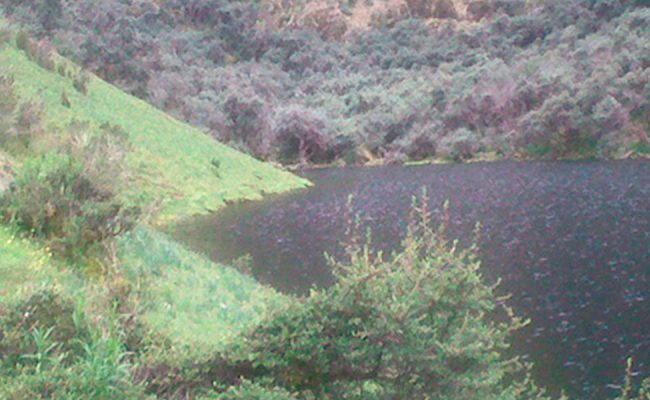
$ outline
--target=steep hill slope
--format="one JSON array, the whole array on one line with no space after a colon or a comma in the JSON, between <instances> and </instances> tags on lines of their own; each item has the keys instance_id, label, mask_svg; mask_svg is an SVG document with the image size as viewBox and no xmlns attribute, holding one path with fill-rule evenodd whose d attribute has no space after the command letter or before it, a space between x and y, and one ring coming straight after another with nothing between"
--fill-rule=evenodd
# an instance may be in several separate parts
<instances>
[{"instance_id":1,"label":"steep hill slope","mask_svg":"<svg viewBox=\"0 0 650 400\"><path fill-rule=\"evenodd\" d=\"M128 160L134 177L126 195L133 203L161 202L162 221L218 209L229 201L260 198L263 193L273 193L306 186L307 182L288 173L269 166L219 143L198 130L172 118L148 104L127 94L99 79L91 76L86 96L75 90L71 79L45 69L28 59L24 52L11 45L5 45L0 52L0 66L14 78L21 97L28 99L36 99L44 103L51 132L56 132L56 128L62 128L73 120L89 122L95 129L104 123L117 124L128 133L133 148ZM63 105L61 101L63 92L69 98L70 108ZM60 58L59 63L70 63Z\"/></svg>"},{"instance_id":2,"label":"steep hill slope","mask_svg":"<svg viewBox=\"0 0 650 400\"><path fill-rule=\"evenodd\" d=\"M3 44L0 39L0 72L13 78L13 87L22 102L35 102L43 105L45 134L39 137L35 153L53 151L72 121L83 122L92 130L99 130L104 123L120 126L128 136L130 146L127 159L130 181L121 196L128 204L152 208L151 217L129 234L118 238L111 254L105 260L95 255L88 260L74 261L52 257L45 242L30 238L8 226L0 225L0 337L5 327L3 318L26 304L32 304L43 289L77 302L78 311L99 330L98 338L112 337L124 340L119 332L130 329L123 326L125 315L143 331L146 338L162 346L162 353L176 361L182 356L191 357L212 351L265 314L269 308L287 303L286 297L227 266L215 264L185 248L149 226L170 223L180 218L215 210L232 201L258 199L265 193L274 193L306 187L309 182L250 157L220 143L196 129L171 117L142 101L93 76L89 76L87 90L76 89L74 79L80 67L53 53L54 68L45 68L17 46L13 37ZM13 173L31 155L19 152L11 155L0 150L0 190L7 189ZM0 398L15 396L14 389L34 385L3 372L0 377ZM149 348L144 344L137 349L138 356L148 357ZM115 310L118 301L134 308ZM29 327L46 331L50 325Z\"/></svg>"}]
</instances>

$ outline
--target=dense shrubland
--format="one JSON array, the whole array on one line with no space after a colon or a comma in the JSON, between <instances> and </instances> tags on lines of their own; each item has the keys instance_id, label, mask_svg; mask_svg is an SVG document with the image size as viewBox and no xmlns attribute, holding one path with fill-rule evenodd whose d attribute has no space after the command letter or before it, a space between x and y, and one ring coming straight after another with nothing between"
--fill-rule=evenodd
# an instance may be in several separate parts
<instances>
[{"instance_id":1,"label":"dense shrubland","mask_svg":"<svg viewBox=\"0 0 650 400\"><path fill-rule=\"evenodd\" d=\"M620 157L648 150L648 121L650 66L648 43L650 12L645 2L628 0L514 1L487 0L470 2L464 10L457 2L410 1L373 19L368 29L353 29L354 21L349 18L361 2L340 2L320 8L310 1L270 2L208 0L194 1L85 1L66 3L55 0L41 0L28 3L4 0L5 11L13 20L28 24L31 30L103 77L179 117L205 129L218 138L263 158L289 163L301 161L316 163L335 161L364 162L373 157L395 162L433 157L463 160L486 154L509 157Z\"/></svg>"}]
</instances>

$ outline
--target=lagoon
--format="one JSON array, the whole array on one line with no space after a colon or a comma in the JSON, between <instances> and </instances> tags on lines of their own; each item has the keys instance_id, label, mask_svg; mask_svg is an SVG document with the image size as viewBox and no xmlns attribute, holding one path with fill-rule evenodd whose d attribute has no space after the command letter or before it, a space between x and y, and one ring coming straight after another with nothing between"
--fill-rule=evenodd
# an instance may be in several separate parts
<instances>
[{"instance_id":1,"label":"lagoon","mask_svg":"<svg viewBox=\"0 0 650 400\"><path fill-rule=\"evenodd\" d=\"M353 206L364 229L371 228L373 246L388 252L396 247L404 230L412 198L426 191L435 224L443 218L443 202L449 201L449 236L460 240L460 246L470 245L477 221L481 224L479 242L484 278L490 282L502 281L498 292L512 295L509 303L519 315L531 318L532 323L514 336L513 350L534 362L534 379L554 392L564 388L573 399L612 399L623 379L626 357L634 356L636 371L646 376L650 367L650 163L638 160L623 161L505 162L361 168L318 169L299 173L316 184L312 188L269 197L263 201L232 205L216 214L187 220L174 228L174 236L216 261L229 262L245 254L252 256L250 272L260 281L287 293L303 295L312 287L326 287L334 282L323 253L339 257L347 221L346 205L349 195L353 195Z\"/></svg>"}]
</instances>

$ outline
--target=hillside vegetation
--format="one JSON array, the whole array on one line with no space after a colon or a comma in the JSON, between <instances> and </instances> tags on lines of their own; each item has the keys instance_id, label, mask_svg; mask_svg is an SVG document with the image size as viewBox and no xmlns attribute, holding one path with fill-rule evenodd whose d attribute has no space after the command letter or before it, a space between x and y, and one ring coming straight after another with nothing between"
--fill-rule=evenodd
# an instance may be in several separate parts
<instances>
[{"instance_id":1,"label":"hillside vegetation","mask_svg":"<svg viewBox=\"0 0 650 400\"><path fill-rule=\"evenodd\" d=\"M217 142L200 131L170 117L141 100L126 95L118 89L90 75L85 95L73 87L74 81L67 76L62 76L55 70L50 71L31 61L26 53L13 46L4 46L0 51L0 67L5 75L13 77L15 90L22 99L33 99L41 104L44 109L44 122L50 135L56 135L74 121L87 123L91 131L105 124L117 125L127 133L131 148L126 160L130 174L124 193L130 203L141 205L159 202L160 213L159 218L167 220L216 210L231 201L260 198L262 193L272 193L306 186L307 182L282 171L270 167ZM64 69L76 72L78 68L65 60L56 58ZM70 105L63 105L62 98L64 93Z\"/></svg>"},{"instance_id":2,"label":"hillside vegetation","mask_svg":"<svg viewBox=\"0 0 650 400\"><path fill-rule=\"evenodd\" d=\"M374 160L397 162L434 158L461 160L490 157L541 158L629 157L648 154L649 61L650 10L644 0L422 0L238 1L210 0L80 1L40 0L27 3L4 0L7 16L28 25L31 31L101 76L166 111L259 158L291 163L363 163Z\"/></svg>"},{"instance_id":3,"label":"hillside vegetation","mask_svg":"<svg viewBox=\"0 0 650 400\"><path fill-rule=\"evenodd\" d=\"M227 266L212 263L149 227L220 208L228 202L259 198L263 194L305 187L308 182L240 153L87 73L49 48L45 49L0 21L0 219L0 309L0 399L149 398L142 385L148 373L145 367L166 360L167 365L192 364L224 345L272 309L288 303L286 297Z\"/></svg>"}]
</instances>

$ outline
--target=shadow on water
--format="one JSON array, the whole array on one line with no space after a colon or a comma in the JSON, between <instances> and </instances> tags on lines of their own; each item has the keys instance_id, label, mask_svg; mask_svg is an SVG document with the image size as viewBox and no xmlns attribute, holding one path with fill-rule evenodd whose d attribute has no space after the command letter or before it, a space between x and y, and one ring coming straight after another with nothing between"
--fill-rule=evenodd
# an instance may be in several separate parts
<instances>
[{"instance_id":1,"label":"shadow on water","mask_svg":"<svg viewBox=\"0 0 650 400\"><path fill-rule=\"evenodd\" d=\"M469 238L477 220L482 224L480 243L484 277L491 281L502 278L501 290L512 294L511 304L519 314L532 318L533 323L515 337L514 350L527 355L535 364L535 378L542 385L551 388L566 388L572 398L597 399L612 398L615 392L612 386L622 382L626 357L634 355L640 374L649 374L650 345L650 163L639 161L618 162L550 162L528 163L502 162L485 164L333 169L307 171L302 174L316 184L314 188L254 203L238 204L212 216L198 218L179 225L174 233L177 238L217 261L229 261L246 253L253 257L252 271L257 279L285 292L297 294L306 293L312 285L326 286L334 282L322 254L341 256L339 243L345 230L345 207L348 195L352 194L363 226L372 228L375 246L388 251L396 246L404 230L411 198L427 186L434 220L440 221L443 201L451 202L451 234L459 238Z\"/></svg>"}]
</instances>

